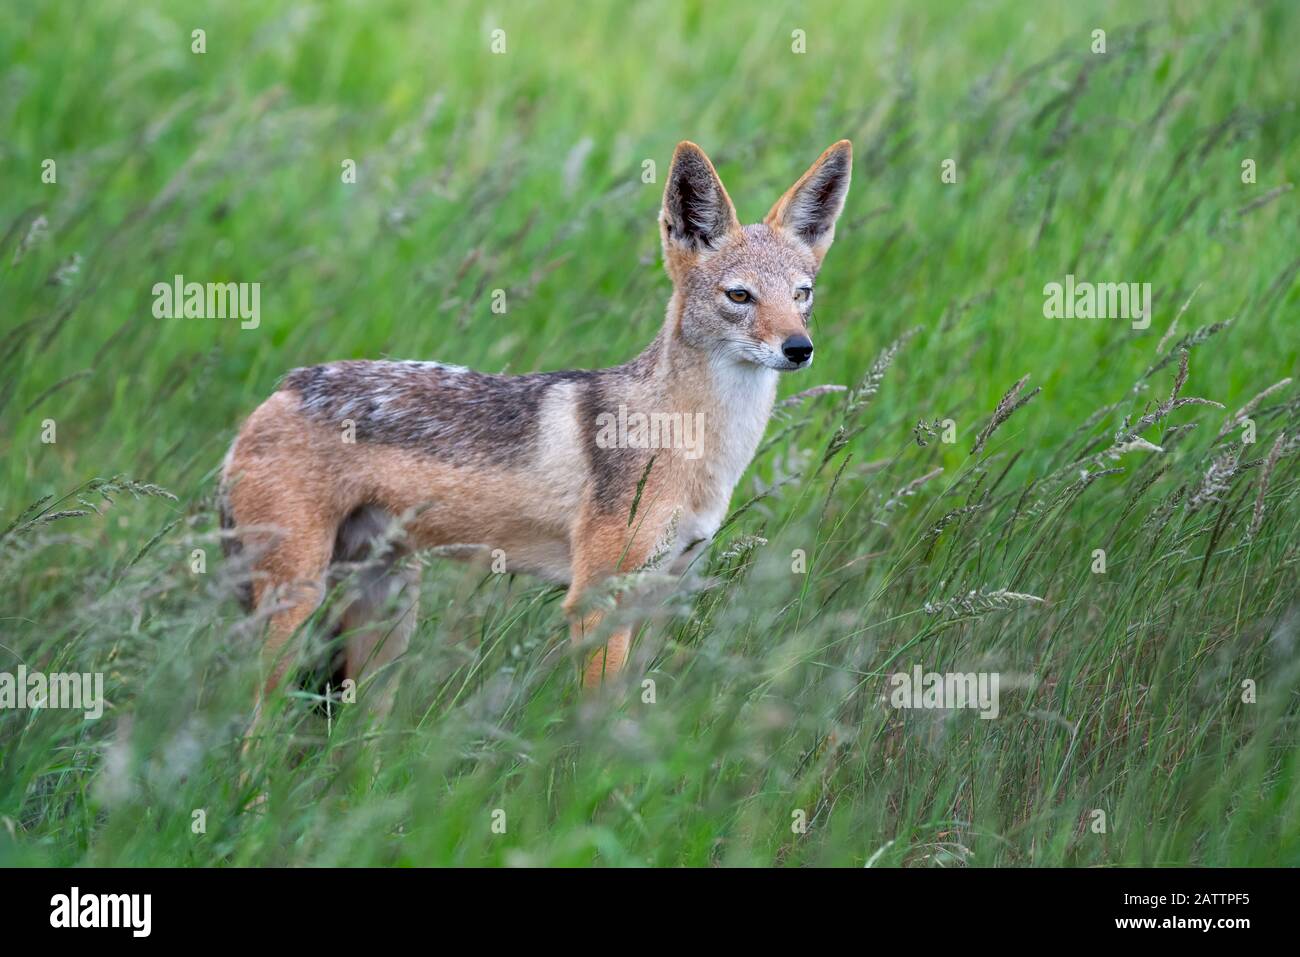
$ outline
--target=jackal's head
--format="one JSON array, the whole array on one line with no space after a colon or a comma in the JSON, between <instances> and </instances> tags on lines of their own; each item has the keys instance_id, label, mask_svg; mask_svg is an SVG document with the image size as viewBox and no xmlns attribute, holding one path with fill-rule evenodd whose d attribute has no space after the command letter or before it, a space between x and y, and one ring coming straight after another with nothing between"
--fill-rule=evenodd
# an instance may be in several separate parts
<instances>
[{"instance_id":1,"label":"jackal's head","mask_svg":"<svg viewBox=\"0 0 1300 957\"><path fill-rule=\"evenodd\" d=\"M835 223L843 207L850 183L852 152L850 141L843 139L826 150L809 170L779 199L761 223L742 227L729 197L708 157L694 143L682 142L675 150L660 217L666 269L675 286L676 336L685 343L718 358L786 371L811 365L813 349L809 328L817 273L834 237Z\"/></svg>"}]
</instances>

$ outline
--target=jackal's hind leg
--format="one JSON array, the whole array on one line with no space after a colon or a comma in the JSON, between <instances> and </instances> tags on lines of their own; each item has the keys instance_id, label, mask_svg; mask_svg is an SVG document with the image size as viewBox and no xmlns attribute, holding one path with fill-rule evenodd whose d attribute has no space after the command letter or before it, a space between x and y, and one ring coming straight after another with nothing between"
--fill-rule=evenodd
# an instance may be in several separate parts
<instances>
[{"instance_id":1,"label":"jackal's hind leg","mask_svg":"<svg viewBox=\"0 0 1300 957\"><path fill-rule=\"evenodd\" d=\"M268 571L267 582L254 582L257 605L271 607L266 637L261 652L263 674L262 693L268 694L277 688L295 661L297 648L295 637L301 627L316 610L324 599L331 544L326 536L317 536L315 540L303 538L282 543L261 563Z\"/></svg>"},{"instance_id":2,"label":"jackal's hind leg","mask_svg":"<svg viewBox=\"0 0 1300 957\"><path fill-rule=\"evenodd\" d=\"M413 564L403 545L402 528L390 513L373 505L356 510L339 528L330 579L341 588L340 607L335 633L343 638L342 669L344 678L357 683L358 700L372 716L383 719L391 709L397 681L390 665L406 651L418 617L419 568Z\"/></svg>"},{"instance_id":3,"label":"jackal's hind leg","mask_svg":"<svg viewBox=\"0 0 1300 957\"><path fill-rule=\"evenodd\" d=\"M290 535L280 530L268 534L258 533L248 536L256 543L260 553L254 564L257 573L251 583L255 607L270 610L267 628L260 654L261 674L241 752L246 755L260 731L266 697L277 688L296 661L301 627L318 608L325 595L327 572L333 545L333 529L324 523L312 527L300 522L296 534Z\"/></svg>"},{"instance_id":4,"label":"jackal's hind leg","mask_svg":"<svg viewBox=\"0 0 1300 957\"><path fill-rule=\"evenodd\" d=\"M357 684L358 700L375 719L383 720L391 710L398 681L393 663L405 653L418 621L420 568L385 562L374 569L362 572L363 580L358 583L356 596L351 598L339 621L339 632L344 639L343 660L343 675Z\"/></svg>"}]
</instances>

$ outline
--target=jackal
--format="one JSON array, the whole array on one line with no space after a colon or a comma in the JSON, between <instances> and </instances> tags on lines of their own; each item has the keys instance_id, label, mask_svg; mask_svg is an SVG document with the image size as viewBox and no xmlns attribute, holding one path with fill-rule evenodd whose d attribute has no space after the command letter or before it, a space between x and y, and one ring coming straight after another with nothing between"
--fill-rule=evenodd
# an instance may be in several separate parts
<instances>
[{"instance_id":1,"label":"jackal","mask_svg":"<svg viewBox=\"0 0 1300 957\"><path fill-rule=\"evenodd\" d=\"M404 652L414 626L418 579L404 555L439 546L504 555L509 570L532 573L569 587L564 605L576 642L594 634L601 616L582 599L607 577L641 568L651 556L681 570L718 529L737 481L752 459L773 407L779 372L808 368L814 355L809 332L814 284L849 189L852 159L849 140L829 147L758 224L742 226L712 163L697 145L683 141L674 152L659 218L665 266L673 287L662 329L646 350L624 365L602 370L496 375L428 361L340 361L291 371L245 422L226 457L222 473L222 520L230 550L247 549L253 570L247 601L269 615L263 654L266 692L275 689L290 663L289 642L320 604L342 568L359 567L335 617L343 675L358 681ZM691 443L611 441L608 423L635 420L697 423ZM593 685L622 668L629 654L630 628L619 628L584 663L583 684ZM398 624L375 623L396 605Z\"/></svg>"}]
</instances>

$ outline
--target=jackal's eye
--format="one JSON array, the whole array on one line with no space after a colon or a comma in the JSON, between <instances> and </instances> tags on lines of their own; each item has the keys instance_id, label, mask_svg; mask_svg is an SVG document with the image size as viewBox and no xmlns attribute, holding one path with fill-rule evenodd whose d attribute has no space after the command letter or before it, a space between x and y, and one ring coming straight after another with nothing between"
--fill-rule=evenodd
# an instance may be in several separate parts
<instances>
[{"instance_id":1,"label":"jackal's eye","mask_svg":"<svg viewBox=\"0 0 1300 957\"><path fill-rule=\"evenodd\" d=\"M810 299L812 291L811 286L803 286L796 289L794 293L794 300L797 302L804 302Z\"/></svg>"},{"instance_id":2,"label":"jackal's eye","mask_svg":"<svg viewBox=\"0 0 1300 957\"><path fill-rule=\"evenodd\" d=\"M726 295L730 301L741 304L752 302L753 297L749 291L738 287L726 290Z\"/></svg>"}]
</instances>

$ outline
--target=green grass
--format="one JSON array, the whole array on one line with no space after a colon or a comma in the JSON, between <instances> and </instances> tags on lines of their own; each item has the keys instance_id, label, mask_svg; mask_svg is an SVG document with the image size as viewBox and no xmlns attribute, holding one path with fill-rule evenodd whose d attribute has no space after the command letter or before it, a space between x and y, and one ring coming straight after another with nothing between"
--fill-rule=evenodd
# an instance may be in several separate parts
<instances>
[{"instance_id":1,"label":"green grass","mask_svg":"<svg viewBox=\"0 0 1300 957\"><path fill-rule=\"evenodd\" d=\"M0 530L44 495L53 499L0 538L0 670L103 671L109 708L99 722L65 711L0 711L0 864L1085 865L1300 864L1298 577L1300 391L1291 383L1258 403L1253 445L1219 427L1254 396L1297 371L1300 225L1295 196L1300 14L1290 2L1037 3L789 4L497 4L157 3L104 0L0 7ZM214 474L237 425L289 368L344 357L436 358L497 372L616 365L653 337L667 297L654 222L672 145L689 137L711 153L743 219L754 221L825 146L843 136L855 141L854 189L818 287L817 366L782 381L782 398L822 383L854 387L786 407L732 501L738 512L704 558L707 586L660 607L638 637L636 669L621 692L583 700L555 588L433 559L394 718L376 729L344 705L327 725L283 698L246 756L239 749L257 678L257 644L232 595L212 516ZM924 668L1002 673L1001 716L894 711L882 699L890 672ZM1044 319L1042 287L1065 278L1153 283L1155 320L1143 331L1122 320ZM180 273L194 280L261 282L261 324L152 317L151 285ZM1185 350L1190 372L1182 393L1224 404L1180 406L1141 433L1165 451L1103 456L1121 430L1169 396ZM1000 398L1024 375L1043 389L970 454ZM952 598L1006 589L1045 600L963 611ZM1202 494L1212 462L1229 454L1237 466L1210 500ZM1269 451L1283 434L1255 535L1250 529ZM85 487L120 474L170 490L175 500L142 486ZM912 428L952 418L952 444ZM507 53L488 52L493 28L506 29ZM206 29L207 53L189 52L193 28ZM492 289L507 290L508 313L491 312ZM806 30L807 54L791 53L791 30ZM339 181L343 159L357 161L357 183ZM40 182L44 159L57 161L57 184ZM1107 30L1107 53L1090 52L1095 28ZM874 361L913 328L891 363Z\"/></svg>"}]
</instances>

